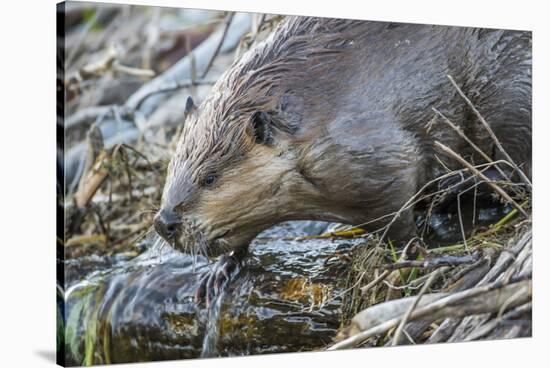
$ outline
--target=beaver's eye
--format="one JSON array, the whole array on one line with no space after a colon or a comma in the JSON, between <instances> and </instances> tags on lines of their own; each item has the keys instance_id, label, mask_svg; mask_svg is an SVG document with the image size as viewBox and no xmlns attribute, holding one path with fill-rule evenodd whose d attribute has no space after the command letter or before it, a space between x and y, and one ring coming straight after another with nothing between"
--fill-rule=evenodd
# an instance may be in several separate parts
<instances>
[{"instance_id":1,"label":"beaver's eye","mask_svg":"<svg viewBox=\"0 0 550 368\"><path fill-rule=\"evenodd\" d=\"M206 186L210 186L211 185L215 182L216 178L216 174L212 173L211 173L207 175L206 176L203 181L204 185Z\"/></svg>"}]
</instances>

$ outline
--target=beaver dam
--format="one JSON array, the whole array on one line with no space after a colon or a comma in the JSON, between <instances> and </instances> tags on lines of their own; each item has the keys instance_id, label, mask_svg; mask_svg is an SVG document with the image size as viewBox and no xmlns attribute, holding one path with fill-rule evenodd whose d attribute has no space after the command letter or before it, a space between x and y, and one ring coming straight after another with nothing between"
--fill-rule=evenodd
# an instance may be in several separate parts
<instances>
[{"instance_id":1,"label":"beaver dam","mask_svg":"<svg viewBox=\"0 0 550 368\"><path fill-rule=\"evenodd\" d=\"M218 77L246 52L272 33L283 17L251 14L78 3L66 5L64 62L65 73L60 73L65 93L65 130L65 154L59 150L58 167L65 177L58 177L58 210L65 213L64 235L58 237L58 355L68 366L143 361L401 345L531 337L532 259L531 182L520 175L516 181L488 177L486 169L497 167L520 171L509 157L476 165L440 143L440 154L461 164L429 183L403 205L402 212L413 207L418 234L401 247L383 239L388 227L369 233L360 227L315 221L287 221L266 230L254 239L248 257L208 307L193 300L198 283L213 263L200 254L188 254L175 250L154 232L153 221L161 200L167 164L175 151L188 96L199 102L205 98ZM432 111L438 122L467 144L473 144L462 130L437 110ZM481 130L489 127L475 105L463 95ZM452 76L448 76L448 93L462 93ZM387 215L397 219L401 210Z\"/></svg>"}]
</instances>

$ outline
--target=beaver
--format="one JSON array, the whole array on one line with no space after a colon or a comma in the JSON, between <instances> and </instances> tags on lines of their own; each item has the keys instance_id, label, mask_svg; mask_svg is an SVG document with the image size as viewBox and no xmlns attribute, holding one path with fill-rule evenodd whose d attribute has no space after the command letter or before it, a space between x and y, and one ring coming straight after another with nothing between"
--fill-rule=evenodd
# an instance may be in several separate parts
<instances>
[{"instance_id":1,"label":"beaver","mask_svg":"<svg viewBox=\"0 0 550 368\"><path fill-rule=\"evenodd\" d=\"M436 108L465 132L469 138L494 159L499 159L500 153L465 101L448 81L450 75L487 121L505 149L527 175L531 176L531 32L521 31L305 17L287 17L267 39L246 53L221 76L209 96L197 107L189 97L185 109L187 116L176 150L169 164L160 209L153 222L157 232L179 250L197 246L210 257L223 255L209 277L201 282L197 298L210 295L212 287L226 281L256 235L275 224L290 220L321 220L355 225L362 224L370 232L388 224L388 214L395 213L426 183L451 169L461 169L460 164L435 152L434 141L439 141L473 162L477 154L459 135L443 123L431 108ZM401 241L415 234L416 229L412 209L402 211L387 233L389 238Z\"/></svg>"}]
</instances>

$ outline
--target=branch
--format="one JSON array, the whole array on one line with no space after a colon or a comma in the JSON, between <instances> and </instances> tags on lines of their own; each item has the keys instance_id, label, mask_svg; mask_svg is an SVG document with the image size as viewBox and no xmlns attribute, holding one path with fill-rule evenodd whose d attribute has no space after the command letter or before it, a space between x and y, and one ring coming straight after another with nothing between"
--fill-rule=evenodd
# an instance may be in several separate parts
<instances>
[{"instance_id":1,"label":"branch","mask_svg":"<svg viewBox=\"0 0 550 368\"><path fill-rule=\"evenodd\" d=\"M411 268L415 267L420 268L438 268L446 266L456 266L464 264L468 264L476 262L480 256L480 252L475 253L470 255L458 256L452 256L452 255L435 258L429 258L422 260L407 260L399 262L387 264L382 266L383 269L388 270L392 270L404 268Z\"/></svg>"},{"instance_id":2,"label":"branch","mask_svg":"<svg viewBox=\"0 0 550 368\"><path fill-rule=\"evenodd\" d=\"M65 129L68 129L77 125L86 123L92 121L96 119L100 116L104 115L110 111L113 107L113 105L108 105L104 106L94 106L83 109L78 111L65 119Z\"/></svg>"},{"instance_id":3,"label":"branch","mask_svg":"<svg viewBox=\"0 0 550 368\"><path fill-rule=\"evenodd\" d=\"M441 274L441 270L435 270L430 276L416 297L414 301L407 310L401 321L398 326L394 334L394 337L392 341L392 346L397 346L398 342L403 331L403 329L411 315L419 303L423 295L427 292L429 288L436 278L438 278Z\"/></svg>"},{"instance_id":4,"label":"branch","mask_svg":"<svg viewBox=\"0 0 550 368\"><path fill-rule=\"evenodd\" d=\"M225 26L219 42L206 67L203 71L201 77L202 80L208 73L214 61L218 55L220 51L228 32L230 26L234 16L234 12L230 12L226 18L225 22Z\"/></svg>"},{"instance_id":5,"label":"branch","mask_svg":"<svg viewBox=\"0 0 550 368\"><path fill-rule=\"evenodd\" d=\"M475 314L493 313L498 312L501 306L513 295L521 295L521 297L515 297L513 301L509 306L511 308L529 302L532 295L532 283L531 279L521 280L504 286L502 282L498 282L452 294L443 294L442 298L431 303L412 312L409 318L412 321L420 319L431 321L447 317L459 318ZM354 347L371 337L382 334L395 327L399 324L402 319L400 316L385 321L373 327L352 336L331 346L326 350L336 350ZM439 294L429 294L425 296L434 298ZM408 302L413 303L415 298L410 298Z\"/></svg>"}]
</instances>

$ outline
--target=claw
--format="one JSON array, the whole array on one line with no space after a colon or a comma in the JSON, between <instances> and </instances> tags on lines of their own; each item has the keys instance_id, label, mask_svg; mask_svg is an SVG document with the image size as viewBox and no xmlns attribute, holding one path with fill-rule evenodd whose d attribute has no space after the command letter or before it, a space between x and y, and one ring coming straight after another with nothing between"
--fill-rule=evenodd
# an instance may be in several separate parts
<instances>
[{"instance_id":1,"label":"claw","mask_svg":"<svg viewBox=\"0 0 550 368\"><path fill-rule=\"evenodd\" d=\"M207 308L215 298L220 295L224 287L230 280L239 264L239 260L234 256L222 255L209 271L200 279L194 298L196 303L200 303L204 299Z\"/></svg>"},{"instance_id":2,"label":"claw","mask_svg":"<svg viewBox=\"0 0 550 368\"><path fill-rule=\"evenodd\" d=\"M199 282L199 284L196 290L194 297L195 302L198 303L206 297L207 286L206 288L209 276L209 273L205 273L201 278Z\"/></svg>"},{"instance_id":3,"label":"claw","mask_svg":"<svg viewBox=\"0 0 550 368\"><path fill-rule=\"evenodd\" d=\"M214 278L213 276L215 271L213 272L208 274L208 279L206 285L206 305L208 306L210 305L215 293L214 286Z\"/></svg>"}]
</instances>

